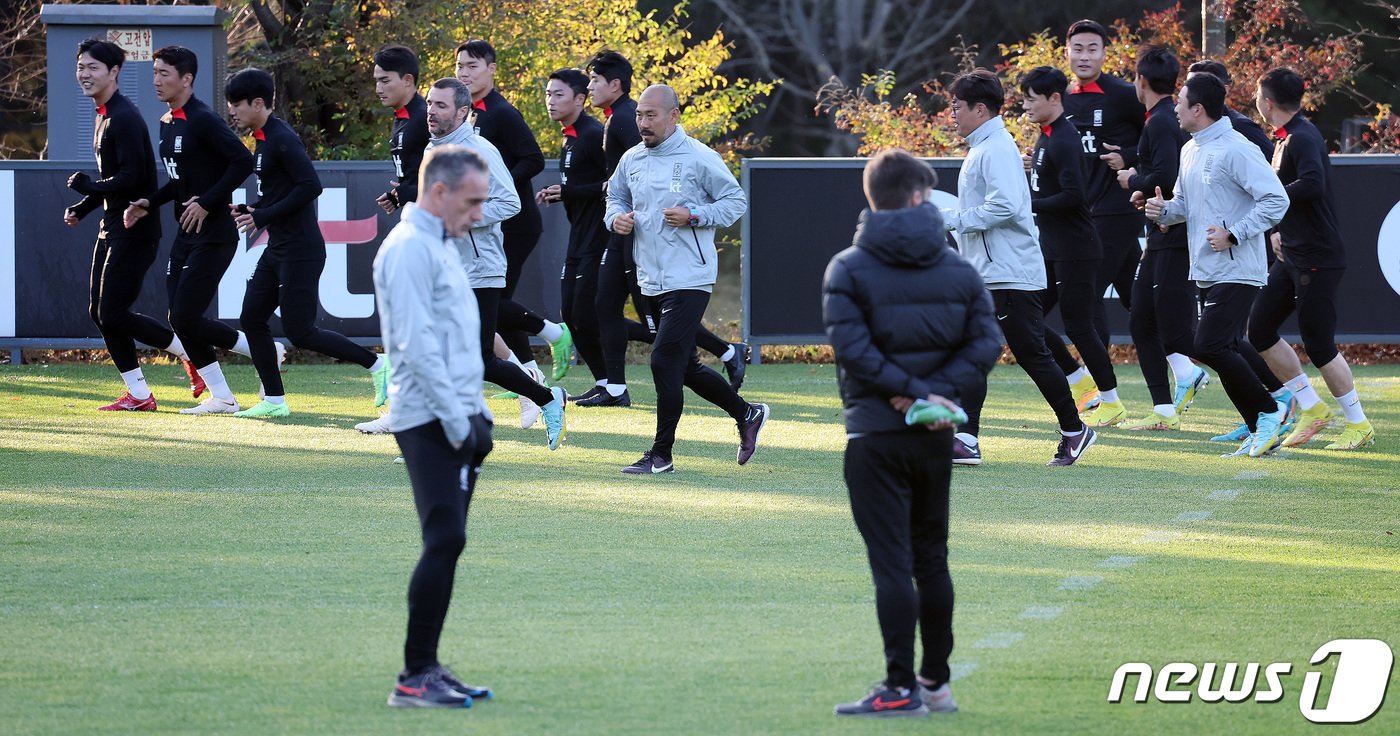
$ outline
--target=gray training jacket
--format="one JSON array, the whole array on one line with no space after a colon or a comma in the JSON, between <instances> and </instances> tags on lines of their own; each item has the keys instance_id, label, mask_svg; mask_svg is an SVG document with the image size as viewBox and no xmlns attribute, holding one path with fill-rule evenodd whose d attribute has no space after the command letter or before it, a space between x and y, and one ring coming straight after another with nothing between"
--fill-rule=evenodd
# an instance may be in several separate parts
<instances>
[{"instance_id":1,"label":"gray training jacket","mask_svg":"<svg viewBox=\"0 0 1400 736\"><path fill-rule=\"evenodd\" d=\"M617 216L635 211L635 258L639 288L646 297L683 289L711 291L717 277L716 229L736 223L747 209L747 197L717 152L689 137L679 125L671 136L654 148L638 145L625 152L609 182L605 223L610 231ZM670 227L664 223L664 208L687 207L699 217L699 226Z\"/></svg>"},{"instance_id":2,"label":"gray training jacket","mask_svg":"<svg viewBox=\"0 0 1400 736\"><path fill-rule=\"evenodd\" d=\"M455 130L443 136L431 136L426 151L440 145L455 144L465 146L479 153L487 163L489 174L489 186L488 197L482 208L483 220L464 237L454 240L461 255L461 264L467 271L472 288L506 288L507 259L504 250L501 223L520 212L521 204L510 173L496 147L483 137L477 134L471 125L464 123Z\"/></svg>"},{"instance_id":3,"label":"gray training jacket","mask_svg":"<svg viewBox=\"0 0 1400 736\"><path fill-rule=\"evenodd\" d=\"M1224 282L1263 286L1267 281L1266 232L1281 221L1289 206L1290 200L1278 176L1260 154L1258 147L1234 129L1229 117L1223 117L1206 129L1196 132L1182 149L1180 168L1173 199L1166 201L1166 208L1157 223L1170 226L1186 221L1190 259L1189 278L1203 285ZM1207 227L1223 225L1238 240L1238 244L1217 254L1207 242Z\"/></svg>"},{"instance_id":4,"label":"gray training jacket","mask_svg":"<svg viewBox=\"0 0 1400 736\"><path fill-rule=\"evenodd\" d=\"M483 372L478 307L454 244L447 238L442 220L411 203L405 204L400 221L384 240L373 262L373 277L384 345L393 368L388 391L390 399L389 427L398 432L439 420L449 441L462 441L470 434L470 417L479 414L491 417L482 395Z\"/></svg>"},{"instance_id":5,"label":"gray training jacket","mask_svg":"<svg viewBox=\"0 0 1400 736\"><path fill-rule=\"evenodd\" d=\"M1047 287L1046 270L1031 209L1030 191L1020 153L999 115L982 124L967 139L970 149L959 174L958 187L959 208L943 210L945 226L954 233L962 256L975 267L990 290L1005 289L1039 291Z\"/></svg>"}]
</instances>

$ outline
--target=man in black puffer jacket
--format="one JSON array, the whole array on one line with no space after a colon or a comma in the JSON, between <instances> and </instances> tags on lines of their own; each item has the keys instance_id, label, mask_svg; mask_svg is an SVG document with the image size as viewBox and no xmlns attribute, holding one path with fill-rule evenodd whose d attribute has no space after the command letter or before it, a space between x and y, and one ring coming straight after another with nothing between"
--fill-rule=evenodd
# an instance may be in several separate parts
<instances>
[{"instance_id":1,"label":"man in black puffer jacket","mask_svg":"<svg viewBox=\"0 0 1400 736\"><path fill-rule=\"evenodd\" d=\"M854 519L868 549L887 661L887 679L864 699L836 707L836 715L916 715L957 710L948 685L953 591L947 564L947 540L953 433L952 422L908 426L903 417L916 398L953 408L963 393L985 380L1002 349L992 301L977 271L948 246L940 212L927 201L936 179L931 169L901 150L875 156L864 172L864 186L871 209L862 214L853 246L832 257L823 284L824 325L835 352L848 439L844 468ZM923 641L924 659L917 675L913 667L916 623Z\"/></svg>"}]
</instances>

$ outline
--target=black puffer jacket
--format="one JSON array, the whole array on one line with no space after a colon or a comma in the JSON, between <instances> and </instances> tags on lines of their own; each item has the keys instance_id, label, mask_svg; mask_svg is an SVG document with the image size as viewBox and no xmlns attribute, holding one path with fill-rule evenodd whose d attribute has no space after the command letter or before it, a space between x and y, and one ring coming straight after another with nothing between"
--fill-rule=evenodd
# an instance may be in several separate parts
<instances>
[{"instance_id":1,"label":"black puffer jacket","mask_svg":"<svg viewBox=\"0 0 1400 736\"><path fill-rule=\"evenodd\" d=\"M852 246L834 256L828 266L823 283L823 315L826 332L835 352L847 431L865 433L907 430L902 414L891 407L887 399L897 396L921 398L933 392L957 402L964 390L984 380L1000 353L1001 337L990 298L976 270L947 246L941 215L935 207L927 204L912 208L862 213Z\"/></svg>"}]
</instances>

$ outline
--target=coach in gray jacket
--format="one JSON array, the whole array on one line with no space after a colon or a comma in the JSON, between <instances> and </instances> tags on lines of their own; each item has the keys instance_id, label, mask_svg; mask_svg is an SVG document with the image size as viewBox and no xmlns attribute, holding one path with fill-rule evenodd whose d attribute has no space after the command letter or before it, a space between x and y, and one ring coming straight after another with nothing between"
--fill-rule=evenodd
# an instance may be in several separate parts
<instances>
[{"instance_id":1,"label":"coach in gray jacket","mask_svg":"<svg viewBox=\"0 0 1400 736\"><path fill-rule=\"evenodd\" d=\"M1260 456L1276 446L1286 407L1277 403L1241 354L1236 342L1243 333L1256 295L1267 280L1265 233L1283 219L1290 203L1281 181L1253 144L1236 130L1225 113L1225 87L1219 79L1206 73L1189 76L1177 99L1176 112L1182 129L1193 136L1181 151L1181 165L1172 200L1164 200L1160 193L1145 202L1146 216L1161 225L1187 224L1190 276L1201 290L1202 308L1192 356L1219 372L1220 381L1251 432L1234 455Z\"/></svg>"},{"instance_id":2,"label":"coach in gray jacket","mask_svg":"<svg viewBox=\"0 0 1400 736\"><path fill-rule=\"evenodd\" d=\"M980 69L958 76L951 85L952 107L959 133L971 147L958 178L959 207L943 211L946 227L954 232L962 256L978 270L992 295L996 317L1013 356L1034 382L1057 416L1061 438L1050 466L1072 465L1096 439L1095 432L1080 420L1069 385L1046 346L1041 293L1047 286L1044 262L1031 209L1030 191L1019 152L1000 115L1005 95L999 79L988 70ZM985 382L964 392L964 407L970 420L954 438L954 464L981 465L982 457L978 435L986 388Z\"/></svg>"},{"instance_id":3,"label":"coach in gray jacket","mask_svg":"<svg viewBox=\"0 0 1400 736\"><path fill-rule=\"evenodd\" d=\"M696 336L717 276L716 229L734 224L748 208L744 192L717 153L686 135L679 125L679 102L673 88L653 84L638 97L636 119L643 144L626 151L609 181L605 225L619 235L633 234L639 288L650 300L657 329L650 362L657 394L657 427L653 445L636 463L623 469L626 474L653 474L674 471L672 456L675 433L684 405L684 387L688 387L735 418L739 432L738 465L746 465L755 450L757 437L769 415L768 405L747 403L719 373L702 365L696 352Z\"/></svg>"},{"instance_id":4,"label":"coach in gray jacket","mask_svg":"<svg viewBox=\"0 0 1400 736\"><path fill-rule=\"evenodd\" d=\"M490 413L482 398L483 363L479 344L477 307L451 239L465 234L480 214L488 190L486 165L479 156L460 146L444 146L426 154L419 171L419 200L406 204L399 224L388 234L373 263L373 276L384 344L392 362L390 422L405 460L422 531L422 552L408 589L409 616L404 667L388 699L391 706L463 707L474 697L489 696L489 689L461 684L437 659L437 646L450 599L457 560L465 544L465 521L479 467L492 448Z\"/></svg>"}]
</instances>

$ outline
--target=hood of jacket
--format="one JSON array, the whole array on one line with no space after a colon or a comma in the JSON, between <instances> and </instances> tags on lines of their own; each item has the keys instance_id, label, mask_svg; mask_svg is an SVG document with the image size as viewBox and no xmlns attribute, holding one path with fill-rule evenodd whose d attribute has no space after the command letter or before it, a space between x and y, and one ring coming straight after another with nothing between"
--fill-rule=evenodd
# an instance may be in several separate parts
<instances>
[{"instance_id":1,"label":"hood of jacket","mask_svg":"<svg viewBox=\"0 0 1400 736\"><path fill-rule=\"evenodd\" d=\"M866 210L861 214L854 240L856 246L869 252L883 263L900 268L922 268L934 263L947 255L946 233L940 211L929 202L915 207L878 211Z\"/></svg>"}]
</instances>

